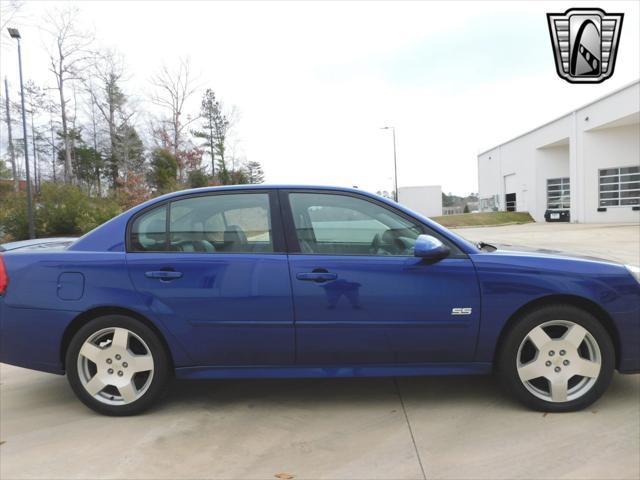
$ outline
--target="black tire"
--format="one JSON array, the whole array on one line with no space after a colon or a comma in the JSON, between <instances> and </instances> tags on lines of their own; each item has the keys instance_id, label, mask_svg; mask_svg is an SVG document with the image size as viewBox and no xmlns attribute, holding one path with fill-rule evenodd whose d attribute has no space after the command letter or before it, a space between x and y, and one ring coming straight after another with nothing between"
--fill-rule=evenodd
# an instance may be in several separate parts
<instances>
[{"instance_id":1,"label":"black tire","mask_svg":"<svg viewBox=\"0 0 640 480\"><path fill-rule=\"evenodd\" d=\"M111 416L126 416L138 414L150 408L163 394L167 386L170 375L170 364L165 348L155 332L139 321L125 315L106 315L92 320L82 327L73 337L70 343L65 356L65 362L67 377L71 387L79 399L90 408L99 413ZM79 352L86 340L97 332L114 327L125 328L139 337L145 342L153 359L153 374L149 384L143 395L131 403L116 405L107 404L93 397L85 388L81 380L78 365Z\"/></svg>"},{"instance_id":2,"label":"black tire","mask_svg":"<svg viewBox=\"0 0 640 480\"><path fill-rule=\"evenodd\" d=\"M612 378L615 367L615 349L610 336L607 331L597 318L590 313L571 305L553 305L540 308L526 314L513 324L503 339L499 348L496 367L499 376L505 388L516 398L531 409L553 413L578 411L587 407L597 400L606 390ZM519 375L517 366L519 349L521 344L531 331L536 327L546 323L559 320L563 320L572 322L585 328L595 341L600 351L601 369L591 387L580 396L570 400L558 402L548 401L538 397L528 390Z\"/></svg>"}]
</instances>

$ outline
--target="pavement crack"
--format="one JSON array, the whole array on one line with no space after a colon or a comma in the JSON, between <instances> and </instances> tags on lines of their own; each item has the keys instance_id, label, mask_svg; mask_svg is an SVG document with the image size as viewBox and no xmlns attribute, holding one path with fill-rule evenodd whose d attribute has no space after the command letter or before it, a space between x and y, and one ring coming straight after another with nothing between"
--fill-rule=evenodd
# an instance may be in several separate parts
<instances>
[{"instance_id":1,"label":"pavement crack","mask_svg":"<svg viewBox=\"0 0 640 480\"><path fill-rule=\"evenodd\" d=\"M397 379L395 376L393 379L400 402L404 415L411 438L414 448L415 453L419 464L422 475L422 480L427 480L424 468L416 443L415 438L412 427L409 420L405 405Z\"/></svg>"}]
</instances>

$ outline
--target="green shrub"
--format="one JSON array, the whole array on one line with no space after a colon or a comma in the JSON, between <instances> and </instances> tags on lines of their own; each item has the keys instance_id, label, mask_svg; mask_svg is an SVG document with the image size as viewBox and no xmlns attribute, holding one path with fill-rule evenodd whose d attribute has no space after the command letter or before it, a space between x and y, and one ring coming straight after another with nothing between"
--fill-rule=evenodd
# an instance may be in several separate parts
<instances>
[{"instance_id":1,"label":"green shrub","mask_svg":"<svg viewBox=\"0 0 640 480\"><path fill-rule=\"evenodd\" d=\"M65 236L76 236L81 235L89 231L120 213L121 209L117 203L111 198L92 198L75 186L49 183L45 183L34 200L36 237ZM4 232L5 237L17 240L28 238L26 195L21 193L4 198L0 210L0 231Z\"/></svg>"},{"instance_id":2,"label":"green shrub","mask_svg":"<svg viewBox=\"0 0 640 480\"><path fill-rule=\"evenodd\" d=\"M168 149L157 149L152 152L151 159L151 170L149 175L151 183L159 193L165 193L170 192L176 189L176 178L178 170L178 163L176 158Z\"/></svg>"},{"instance_id":3,"label":"green shrub","mask_svg":"<svg viewBox=\"0 0 640 480\"><path fill-rule=\"evenodd\" d=\"M200 169L188 172L187 177L187 183L190 188L198 188L207 186L209 180L207 175Z\"/></svg>"},{"instance_id":4,"label":"green shrub","mask_svg":"<svg viewBox=\"0 0 640 480\"><path fill-rule=\"evenodd\" d=\"M16 240L28 238L27 208L26 195L23 193L17 193L12 192L4 195L0 201L0 239L3 241Z\"/></svg>"},{"instance_id":5,"label":"green shrub","mask_svg":"<svg viewBox=\"0 0 640 480\"><path fill-rule=\"evenodd\" d=\"M97 199L91 199L91 210L79 218L78 225L79 231L83 234L90 231L121 213L122 209L116 201L110 198L101 198Z\"/></svg>"}]
</instances>

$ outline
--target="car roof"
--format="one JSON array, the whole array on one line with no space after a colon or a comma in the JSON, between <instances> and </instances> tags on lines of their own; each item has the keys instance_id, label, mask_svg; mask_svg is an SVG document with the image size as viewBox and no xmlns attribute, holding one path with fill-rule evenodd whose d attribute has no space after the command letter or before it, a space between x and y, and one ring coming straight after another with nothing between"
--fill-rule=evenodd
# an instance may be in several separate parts
<instances>
[{"instance_id":1,"label":"car roof","mask_svg":"<svg viewBox=\"0 0 640 480\"><path fill-rule=\"evenodd\" d=\"M235 185L215 186L187 189L171 192L148 200L128 210L125 214L130 214L144 209L160 202L188 195L212 193L228 191L272 190L317 190L341 192L347 192L363 194L370 197L380 197L377 194L355 188L320 185L290 184L243 184L239 185Z\"/></svg>"},{"instance_id":2,"label":"car roof","mask_svg":"<svg viewBox=\"0 0 640 480\"><path fill-rule=\"evenodd\" d=\"M162 199L175 197L187 194L238 190L258 190L265 189L269 190L278 189L307 189L333 191L348 191L372 194L356 188L322 185L296 184L242 184L238 185L212 186L182 190L169 193L153 199L155 201Z\"/></svg>"}]
</instances>

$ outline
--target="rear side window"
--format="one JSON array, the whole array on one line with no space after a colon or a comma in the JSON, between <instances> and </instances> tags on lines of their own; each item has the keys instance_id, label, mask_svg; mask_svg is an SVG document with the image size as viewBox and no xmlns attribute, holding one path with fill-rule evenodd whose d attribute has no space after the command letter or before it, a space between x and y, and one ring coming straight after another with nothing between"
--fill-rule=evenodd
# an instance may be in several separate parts
<instances>
[{"instance_id":1,"label":"rear side window","mask_svg":"<svg viewBox=\"0 0 640 480\"><path fill-rule=\"evenodd\" d=\"M159 207L136 218L132 225L130 247L132 251L152 252L157 251L216 253L265 253L274 252L268 192L255 194L227 194L192 197L174 201L165 206Z\"/></svg>"},{"instance_id":2,"label":"rear side window","mask_svg":"<svg viewBox=\"0 0 640 480\"><path fill-rule=\"evenodd\" d=\"M136 218L133 223L131 229L131 236L130 247L132 251L141 252L148 252L165 251L167 242L166 227L166 218L167 206L162 206L144 213Z\"/></svg>"}]
</instances>

